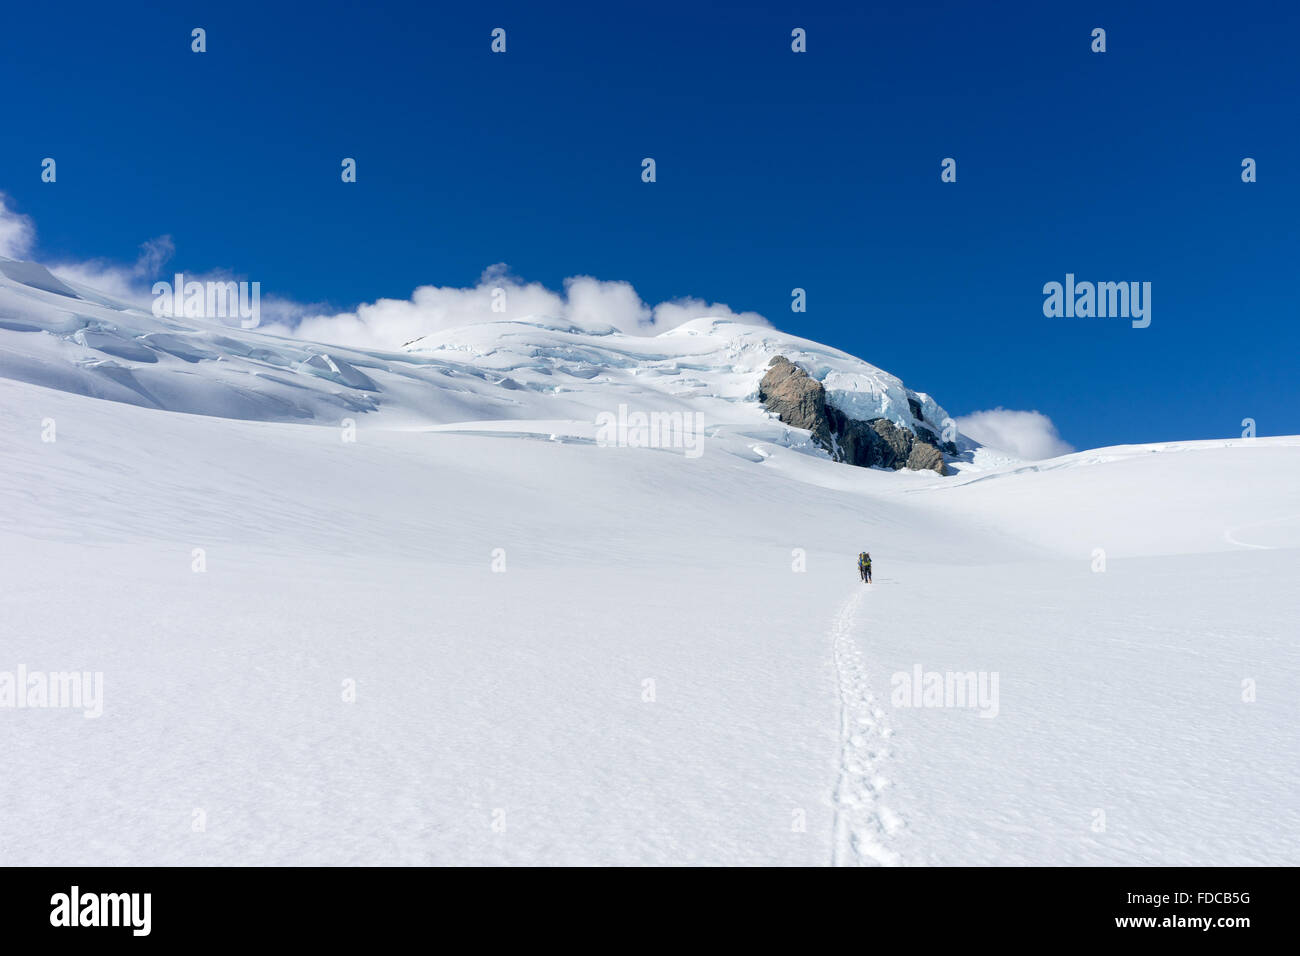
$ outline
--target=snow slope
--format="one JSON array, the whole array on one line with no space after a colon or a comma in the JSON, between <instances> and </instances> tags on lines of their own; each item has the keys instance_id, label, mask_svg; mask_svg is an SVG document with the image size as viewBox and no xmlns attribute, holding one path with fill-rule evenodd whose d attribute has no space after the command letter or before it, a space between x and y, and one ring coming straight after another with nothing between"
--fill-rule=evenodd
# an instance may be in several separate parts
<instances>
[{"instance_id":1,"label":"snow slope","mask_svg":"<svg viewBox=\"0 0 1300 956\"><path fill-rule=\"evenodd\" d=\"M544 317L487 323L423 338L391 352L361 351L185 318L159 317L53 276L41 265L0 258L0 376L124 403L221 417L337 425L342 418L366 413L391 427L498 421L558 421L560 434L591 438L598 416L623 404L640 411L698 412L707 425L764 426L772 420L757 401L758 382L772 357L782 353L824 382L831 401L858 418L886 417L903 427L917 427L908 399L915 399L925 419L939 429L948 415L929 395L908 390L898 378L843 352L777 331L713 319L698 319L656 336L628 335L608 326L585 327ZM962 448L976 444L958 436Z\"/></svg>"},{"instance_id":2,"label":"snow slope","mask_svg":"<svg viewBox=\"0 0 1300 956\"><path fill-rule=\"evenodd\" d=\"M385 358L278 339L278 366L216 340L251 343L254 332L155 328L134 312L101 336L172 334L222 352L202 361L116 357L68 332L6 330L0 340L0 671L102 671L103 716L88 719L77 709L0 709L0 862L58 864L636 863L741 864L1297 864L1300 797L1294 583L1300 568L1300 438L1256 439L1106 449L953 477L850 468L807 453L748 403L745 382L780 333L693 323L674 334L630 342L562 329L478 326ZM704 410L716 424L697 459L671 449L599 447L576 427L629 395ZM998 674L996 709L901 706L892 678L924 671ZM33 274L0 288L0 322L35 325L58 319ZM367 375L374 393L293 366L316 348ZM379 402L347 442L339 414L362 392ZM875 557L876 584L858 584L853 559L865 546ZM145 392L190 403L169 411L125 398ZM482 403L510 391L522 404L485 416ZM220 416L209 403L223 396L252 414ZM809 342L806 355L856 362ZM101 316L80 298L67 311Z\"/></svg>"}]
</instances>

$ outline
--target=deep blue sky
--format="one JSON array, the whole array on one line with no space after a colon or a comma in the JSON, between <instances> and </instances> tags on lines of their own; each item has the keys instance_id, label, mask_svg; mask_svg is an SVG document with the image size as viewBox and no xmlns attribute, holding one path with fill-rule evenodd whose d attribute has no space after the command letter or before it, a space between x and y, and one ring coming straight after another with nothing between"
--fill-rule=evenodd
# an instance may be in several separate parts
<instances>
[{"instance_id":1,"label":"deep blue sky","mask_svg":"<svg viewBox=\"0 0 1300 956\"><path fill-rule=\"evenodd\" d=\"M417 284L473 285L486 265L504 260L518 276L557 288L568 274L629 280L649 303L687 294L766 314L781 328L849 350L931 393L955 415L997 405L1044 411L1075 446L1238 435L1242 417L1257 418L1261 434L1300 433L1298 258L1300 251L1300 15L1295 4L980 3L857 5L625 4L223 3L7 5L0 37L0 78L6 91L0 187L39 227L38 258L135 258L140 242L163 233L175 237L178 269L230 268L282 296L344 307L383 296L406 298ZM1121 320L1044 319L1041 286L1070 270L1083 279L1152 281L1153 325L1140 331ZM340 183L341 157L359 159L359 183ZM189 52L191 27L208 29L208 53ZM59 182L39 182L42 157L58 159ZM491 55L489 31L507 28L508 53ZM940 183L940 159L958 159L958 183ZM792 287L808 289L808 313L789 312ZM809 53L790 52L792 27L808 29ZM642 157L658 160L658 183L640 182ZM1108 53L1090 53L1090 31L1107 29ZM1259 182L1241 183L1240 161L1258 160Z\"/></svg>"}]
</instances>

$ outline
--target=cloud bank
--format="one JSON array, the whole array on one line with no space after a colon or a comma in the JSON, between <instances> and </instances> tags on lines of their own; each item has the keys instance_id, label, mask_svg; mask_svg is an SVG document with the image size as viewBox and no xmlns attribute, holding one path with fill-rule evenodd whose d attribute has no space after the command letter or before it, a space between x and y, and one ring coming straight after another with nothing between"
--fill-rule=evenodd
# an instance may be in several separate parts
<instances>
[{"instance_id":1,"label":"cloud bank","mask_svg":"<svg viewBox=\"0 0 1300 956\"><path fill-rule=\"evenodd\" d=\"M276 295L273 290L262 290L263 331L351 347L390 350L426 335L469 325L535 316L561 320L588 327L612 327L626 333L653 335L699 317L714 317L759 326L771 326L767 319L752 311L736 312L726 305L688 297L648 305L627 281L610 281L582 275L567 278L558 292L537 283L519 280L501 263L488 267L473 287L421 285L406 299L384 298L336 313ZM152 307L152 282L173 277L160 274L176 254L173 239L166 235L143 242L137 260L130 265L101 260L53 263L48 268L65 280L80 283L148 311ZM1073 451L1048 417L1036 411L1016 411L1000 407L973 413L956 420L960 431L980 442L1027 459L1050 458ZM0 192L0 256L21 260L35 249L36 229L32 219L15 211L8 197ZM229 272L184 272L187 277L202 281L235 279Z\"/></svg>"},{"instance_id":2,"label":"cloud bank","mask_svg":"<svg viewBox=\"0 0 1300 956\"><path fill-rule=\"evenodd\" d=\"M1061 438L1056 427L1049 417L1037 411L1019 411L999 407L993 409L980 411L955 419L958 429L964 434L981 443L1024 459L1039 460L1070 453L1076 450Z\"/></svg>"},{"instance_id":3,"label":"cloud bank","mask_svg":"<svg viewBox=\"0 0 1300 956\"><path fill-rule=\"evenodd\" d=\"M628 334L654 335L698 317L714 317L751 325L771 326L767 319L753 311L734 311L727 305L688 297L652 304L644 302L630 283L577 275L564 280L562 291L554 291L536 282L526 282L512 275L504 262L489 266L472 287L422 285L406 299L383 298L345 311L329 311L320 304L301 303L275 294L269 287L261 290L262 331L358 348L397 349L414 339L450 329L487 322L543 317L590 327L613 327ZM151 287L156 280L172 281L172 270L162 273L176 252L171 236L163 236L143 242L136 263L127 265L101 260L48 263L50 270L67 281L86 285L146 311L153 303ZM13 211L7 198L0 192L0 255L22 259L35 247L36 228L30 218ZM224 271L198 272L185 268L186 279L223 281L247 278Z\"/></svg>"},{"instance_id":4,"label":"cloud bank","mask_svg":"<svg viewBox=\"0 0 1300 956\"><path fill-rule=\"evenodd\" d=\"M563 291L556 292L536 282L526 283L510 274L505 264L495 264L483 272L476 286L464 287L424 285L416 289L408 299L381 299L342 313L311 315L306 310L294 320L266 329L268 331L363 348L394 348L431 333L487 322L514 320L532 316L556 319L587 327L610 327L632 334L654 335L702 315L768 327L770 323L756 312L736 312L726 305L688 298L651 305L642 300L630 283L576 275L565 280Z\"/></svg>"},{"instance_id":5,"label":"cloud bank","mask_svg":"<svg viewBox=\"0 0 1300 956\"><path fill-rule=\"evenodd\" d=\"M0 192L0 256L13 259L20 259L30 251L35 242L35 227L30 217L19 214L10 208L8 197Z\"/></svg>"}]
</instances>

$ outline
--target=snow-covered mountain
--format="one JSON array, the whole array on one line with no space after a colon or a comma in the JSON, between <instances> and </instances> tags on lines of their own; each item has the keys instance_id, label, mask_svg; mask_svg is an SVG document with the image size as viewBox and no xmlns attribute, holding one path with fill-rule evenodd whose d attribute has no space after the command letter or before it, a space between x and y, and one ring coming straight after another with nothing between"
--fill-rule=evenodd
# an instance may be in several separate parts
<instances>
[{"instance_id":1,"label":"snow-covered mountain","mask_svg":"<svg viewBox=\"0 0 1300 956\"><path fill-rule=\"evenodd\" d=\"M278 336L194 319L154 315L80 285L59 280L41 265L0 258L0 376L81 394L160 409L233 418L337 425L344 416L366 415L389 426L448 425L493 422L547 422L549 432L590 439L598 417L624 404L634 410L699 413L706 428L764 426L773 419L758 402L758 383L771 358L780 354L802 366L825 385L828 400L855 419L885 418L904 428L942 427L949 414L928 395L908 389L897 377L836 349L770 329L702 317L655 336L628 335L610 326L584 326L544 317L485 323L426 336L390 352L366 351ZM974 449L976 444L957 436L962 448Z\"/></svg>"},{"instance_id":2,"label":"snow-covered mountain","mask_svg":"<svg viewBox=\"0 0 1300 956\"><path fill-rule=\"evenodd\" d=\"M477 325L378 354L151 316L21 263L0 262L0 681L0 859L14 864L665 863L808 864L1300 864L1300 713L1293 596L1300 565L1300 438L1229 439L1113 448L961 472L887 471L836 464L762 409L754 391L770 356L783 353L822 379L832 399L910 427L908 392L894 377L833 349L773 331L700 320L651 338L542 321ZM709 424L700 454L594 441L594 421L620 406L700 412ZM71 673L87 675L82 699L58 697ZM872 552L875 582L858 582L859 551Z\"/></svg>"}]
</instances>

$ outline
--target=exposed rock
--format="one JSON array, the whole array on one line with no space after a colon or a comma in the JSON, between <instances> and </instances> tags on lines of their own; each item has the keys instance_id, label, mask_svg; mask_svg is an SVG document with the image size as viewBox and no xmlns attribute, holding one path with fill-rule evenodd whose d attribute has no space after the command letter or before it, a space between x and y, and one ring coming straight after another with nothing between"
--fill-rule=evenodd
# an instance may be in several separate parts
<instances>
[{"instance_id":1,"label":"exposed rock","mask_svg":"<svg viewBox=\"0 0 1300 956\"><path fill-rule=\"evenodd\" d=\"M823 385L781 355L772 359L759 387L759 397L767 409L777 414L781 421L795 427L809 430L816 441L829 451L833 448Z\"/></svg>"},{"instance_id":2,"label":"exposed rock","mask_svg":"<svg viewBox=\"0 0 1300 956\"><path fill-rule=\"evenodd\" d=\"M914 470L933 469L941 475L947 475L947 471L942 452L935 446L918 440L913 445L906 464L907 468Z\"/></svg>"},{"instance_id":3,"label":"exposed rock","mask_svg":"<svg viewBox=\"0 0 1300 956\"><path fill-rule=\"evenodd\" d=\"M944 454L957 456L959 451L955 443L950 441L943 441L930 429L923 426L917 426L915 430L918 439L927 444L935 447Z\"/></svg>"},{"instance_id":4,"label":"exposed rock","mask_svg":"<svg viewBox=\"0 0 1300 956\"><path fill-rule=\"evenodd\" d=\"M885 454L879 435L865 422L848 418L829 405L828 412L831 418L840 454L838 460L864 467L884 465Z\"/></svg>"},{"instance_id":5,"label":"exposed rock","mask_svg":"<svg viewBox=\"0 0 1300 956\"><path fill-rule=\"evenodd\" d=\"M914 437L909 430L898 427L890 420L883 418L871 419L867 424L878 434L885 450L882 465L896 469L903 467L910 454Z\"/></svg>"},{"instance_id":6,"label":"exposed rock","mask_svg":"<svg viewBox=\"0 0 1300 956\"><path fill-rule=\"evenodd\" d=\"M810 431L814 440L837 460L864 467L910 468L915 470L932 469L943 475L947 471L937 437L928 429L918 428L921 438L906 428L901 428L883 417L865 421L851 418L827 402L824 386L805 371L781 355L773 358L759 386L759 398L783 423ZM909 397L915 419L920 417L920 404Z\"/></svg>"}]
</instances>

